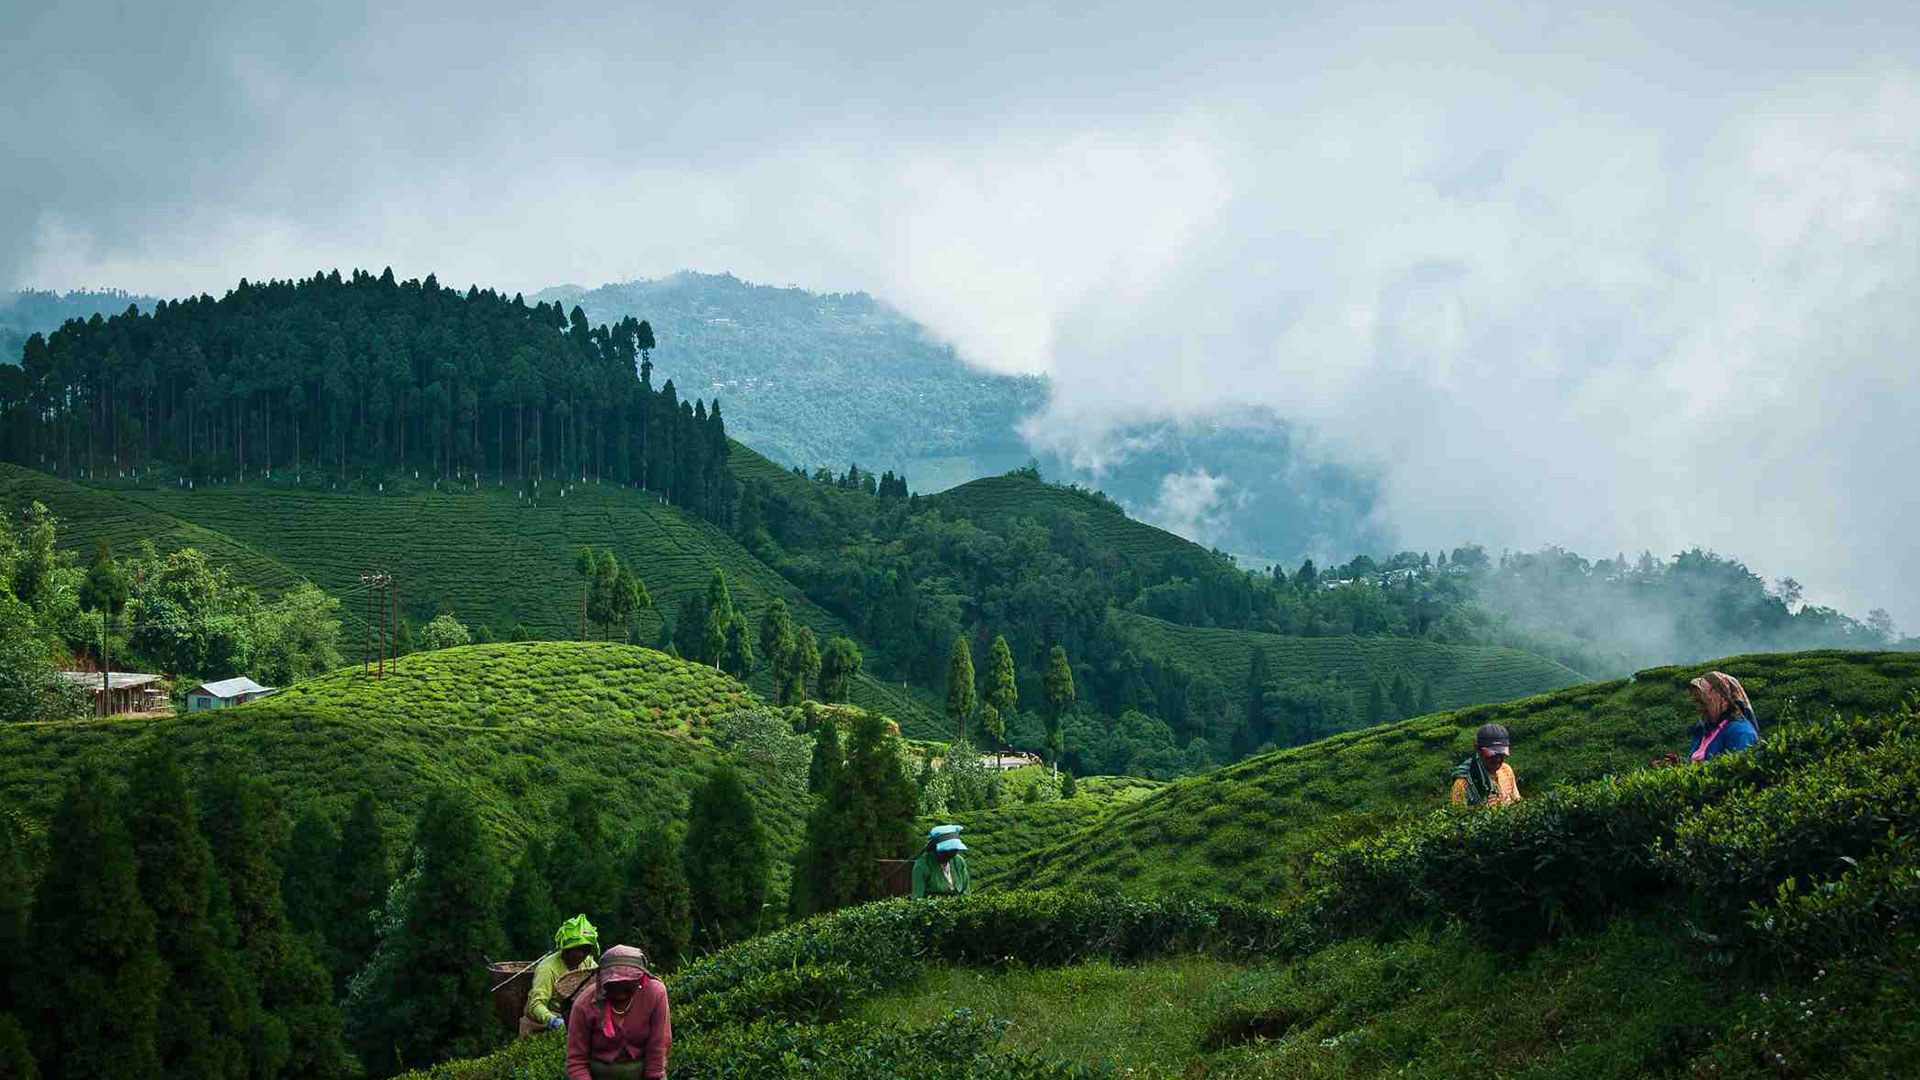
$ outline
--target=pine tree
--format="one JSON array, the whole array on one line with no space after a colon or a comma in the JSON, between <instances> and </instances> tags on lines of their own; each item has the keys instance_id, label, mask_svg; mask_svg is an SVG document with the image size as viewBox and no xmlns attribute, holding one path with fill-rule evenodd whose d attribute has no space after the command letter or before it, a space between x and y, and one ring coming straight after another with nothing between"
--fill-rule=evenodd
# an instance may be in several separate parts
<instances>
[{"instance_id":1,"label":"pine tree","mask_svg":"<svg viewBox=\"0 0 1920 1080\"><path fill-rule=\"evenodd\" d=\"M341 832L334 871L337 911L334 929L330 935L334 953L336 990L344 992L347 980L371 959L378 944L376 922L392 883L388 844L380 822L377 801L370 789L359 791Z\"/></svg>"},{"instance_id":2,"label":"pine tree","mask_svg":"<svg viewBox=\"0 0 1920 1080\"><path fill-rule=\"evenodd\" d=\"M267 1015L255 1025L251 1051L254 1072L290 1077L337 1077L346 1070L347 1058L342 1038L342 1018L333 1003L332 980L307 939L299 937L287 926L279 865L274 858L272 837L281 825L263 782L230 771L216 774L203 793L202 827L212 848L216 870L227 885L225 903L215 906L231 928L232 942L244 958Z\"/></svg>"},{"instance_id":3,"label":"pine tree","mask_svg":"<svg viewBox=\"0 0 1920 1080\"><path fill-rule=\"evenodd\" d=\"M832 785L834 774L843 766L838 725L829 717L815 731L813 754L809 765L808 790L810 794L820 794Z\"/></svg>"},{"instance_id":4,"label":"pine tree","mask_svg":"<svg viewBox=\"0 0 1920 1080\"><path fill-rule=\"evenodd\" d=\"M745 680L752 672L755 662L749 626L745 616L735 611L727 621L719 666L724 671L736 679Z\"/></svg>"},{"instance_id":5,"label":"pine tree","mask_svg":"<svg viewBox=\"0 0 1920 1080\"><path fill-rule=\"evenodd\" d=\"M39 1014L24 1024L32 1029L42 1073L49 1080L88 1080L100 1077L158 1080L162 1076L160 1007L168 970L157 949L155 917L140 895L137 864L126 828L107 806L105 779L89 770L78 775L65 792L47 828L49 862L34 896L29 933L31 956L28 967L36 976L33 1001L21 1003Z\"/></svg>"},{"instance_id":6,"label":"pine tree","mask_svg":"<svg viewBox=\"0 0 1920 1080\"><path fill-rule=\"evenodd\" d=\"M792 663L787 673L787 679L781 687L780 704L789 706L802 704L807 699L806 690L809 685L814 684L821 674L823 662L816 637L811 627L802 625L797 632Z\"/></svg>"},{"instance_id":7,"label":"pine tree","mask_svg":"<svg viewBox=\"0 0 1920 1080\"><path fill-rule=\"evenodd\" d=\"M784 600L776 597L769 604L762 618L759 637L760 655L768 667L780 704L792 704L785 700L785 692L794 658L793 654L796 644L793 633L790 614Z\"/></svg>"},{"instance_id":8,"label":"pine tree","mask_svg":"<svg viewBox=\"0 0 1920 1080\"><path fill-rule=\"evenodd\" d=\"M1073 799L1077 793L1077 785L1073 773L1069 771L1061 774L1061 779L1059 795L1062 800Z\"/></svg>"},{"instance_id":9,"label":"pine tree","mask_svg":"<svg viewBox=\"0 0 1920 1080\"><path fill-rule=\"evenodd\" d=\"M1248 684L1248 700L1246 722L1237 751L1243 755L1272 738L1273 721L1269 715L1265 689L1271 678L1267 654L1263 647L1255 646L1250 655Z\"/></svg>"},{"instance_id":10,"label":"pine tree","mask_svg":"<svg viewBox=\"0 0 1920 1080\"><path fill-rule=\"evenodd\" d=\"M1416 715L1427 715L1435 711L1435 701L1433 691L1433 679L1423 680L1419 694Z\"/></svg>"},{"instance_id":11,"label":"pine tree","mask_svg":"<svg viewBox=\"0 0 1920 1080\"><path fill-rule=\"evenodd\" d=\"M383 939L367 971L382 976L372 980L355 979L354 1000L355 1045L371 1077L386 1077L412 1066L484 1053L497 1043L496 1024L490 1006L491 979L479 958L502 955L506 942L500 927L499 875L478 819L462 793L448 786L430 792L414 835L416 873L399 892L401 910L388 913L400 921Z\"/></svg>"},{"instance_id":12,"label":"pine tree","mask_svg":"<svg viewBox=\"0 0 1920 1080\"><path fill-rule=\"evenodd\" d=\"M946 715L955 725L959 743L967 742L966 724L974 711L976 698L975 672L970 653L970 649L964 634L956 637L951 651L947 678Z\"/></svg>"},{"instance_id":13,"label":"pine tree","mask_svg":"<svg viewBox=\"0 0 1920 1080\"><path fill-rule=\"evenodd\" d=\"M1408 682L1403 671L1396 671L1389 695L1394 712L1394 719L1405 719L1413 715L1416 702L1412 688Z\"/></svg>"},{"instance_id":14,"label":"pine tree","mask_svg":"<svg viewBox=\"0 0 1920 1080\"><path fill-rule=\"evenodd\" d=\"M176 754L163 742L141 756L131 772L127 804L128 831L137 865L141 895L156 918L156 946L168 970L165 1013L158 1042L166 1075L242 1079L249 1074L248 1036L261 1007L243 958L223 947L209 916L215 879L211 849L196 827L194 801Z\"/></svg>"},{"instance_id":15,"label":"pine tree","mask_svg":"<svg viewBox=\"0 0 1920 1080\"><path fill-rule=\"evenodd\" d=\"M996 636L990 650L988 682L985 701L992 711L983 715L983 724L997 751L1005 745L1007 723L1016 713L1018 702L1017 677L1013 657L1005 636Z\"/></svg>"},{"instance_id":16,"label":"pine tree","mask_svg":"<svg viewBox=\"0 0 1920 1080\"><path fill-rule=\"evenodd\" d=\"M915 788L902 769L895 738L888 730L884 718L865 713L856 720L848 742L845 765L836 772L823 797L817 800L807 822L804 842L795 867L792 902L796 914L811 914L884 897L885 888L879 868L881 859L896 858L910 846L918 801Z\"/></svg>"},{"instance_id":17,"label":"pine tree","mask_svg":"<svg viewBox=\"0 0 1920 1080\"><path fill-rule=\"evenodd\" d=\"M1043 674L1043 700L1045 711L1047 745L1056 773L1060 756L1064 751L1064 717L1074 704L1076 692L1072 670L1064 647L1055 646L1050 650L1048 666Z\"/></svg>"},{"instance_id":18,"label":"pine tree","mask_svg":"<svg viewBox=\"0 0 1920 1080\"><path fill-rule=\"evenodd\" d=\"M616 926L622 927L622 942L643 949L657 970L670 972L688 956L691 938L690 893L681 852L674 843L672 833L663 821L642 825L625 862Z\"/></svg>"},{"instance_id":19,"label":"pine tree","mask_svg":"<svg viewBox=\"0 0 1920 1080\"><path fill-rule=\"evenodd\" d=\"M706 596L706 622L701 640L700 662L717 667L721 666L727 643L727 627L735 613L724 573L721 569L715 568L711 575Z\"/></svg>"},{"instance_id":20,"label":"pine tree","mask_svg":"<svg viewBox=\"0 0 1920 1080\"><path fill-rule=\"evenodd\" d=\"M834 637L828 644L820 658L818 680L820 700L829 703L846 703L854 680L862 668L863 657L857 645L848 637Z\"/></svg>"},{"instance_id":21,"label":"pine tree","mask_svg":"<svg viewBox=\"0 0 1920 1080\"><path fill-rule=\"evenodd\" d=\"M767 844L741 775L731 764L717 767L692 795L683 857L695 930L702 948L716 949L750 936L758 926L768 881Z\"/></svg>"},{"instance_id":22,"label":"pine tree","mask_svg":"<svg viewBox=\"0 0 1920 1080\"><path fill-rule=\"evenodd\" d=\"M553 846L549 869L554 901L562 916L583 912L596 927L614 925L619 887L619 870L605 833L599 803L590 789L580 786L569 791L565 815Z\"/></svg>"},{"instance_id":23,"label":"pine tree","mask_svg":"<svg viewBox=\"0 0 1920 1080\"><path fill-rule=\"evenodd\" d=\"M551 947L553 932L564 918L556 906L547 876L548 858L546 846L535 838L528 843L513 866L511 883L502 908L503 926L512 955L528 959L545 954Z\"/></svg>"},{"instance_id":24,"label":"pine tree","mask_svg":"<svg viewBox=\"0 0 1920 1080\"><path fill-rule=\"evenodd\" d=\"M324 940L333 932L339 913L336 867L339 856L339 836L331 821L317 803L309 803L296 820L279 857L288 926L296 933L317 936ZM325 950L322 955L331 970L337 967Z\"/></svg>"},{"instance_id":25,"label":"pine tree","mask_svg":"<svg viewBox=\"0 0 1920 1080\"><path fill-rule=\"evenodd\" d=\"M1371 681L1366 708L1366 722L1371 725L1387 721L1387 693L1379 679L1376 677Z\"/></svg>"}]
</instances>

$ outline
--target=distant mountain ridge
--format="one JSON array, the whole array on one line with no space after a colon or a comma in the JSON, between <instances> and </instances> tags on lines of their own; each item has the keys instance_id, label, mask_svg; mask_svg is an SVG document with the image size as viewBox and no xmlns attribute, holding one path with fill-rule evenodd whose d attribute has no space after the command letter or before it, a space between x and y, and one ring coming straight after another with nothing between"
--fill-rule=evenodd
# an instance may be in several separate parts
<instances>
[{"instance_id":1,"label":"distant mountain ridge","mask_svg":"<svg viewBox=\"0 0 1920 1080\"><path fill-rule=\"evenodd\" d=\"M821 293L748 283L735 276L682 272L663 278L585 288L570 284L542 290L528 300L578 304L592 323L632 316L649 320L659 343L652 356L683 393L722 399L733 436L782 464L843 469L849 464L904 474L915 491L936 492L1036 460L1048 479L1100 488L1138 517L1214 549L1297 563L1305 555L1346 558L1356 551L1389 551L1392 541L1370 520L1376 493L1369 477L1298 456L1288 424L1269 412L1250 410L1193 420L1134 424L1106 434L1098 460L1031 446L1022 429L1046 407L1052 391L1047 378L982 373L910 316L865 293Z\"/></svg>"}]
</instances>

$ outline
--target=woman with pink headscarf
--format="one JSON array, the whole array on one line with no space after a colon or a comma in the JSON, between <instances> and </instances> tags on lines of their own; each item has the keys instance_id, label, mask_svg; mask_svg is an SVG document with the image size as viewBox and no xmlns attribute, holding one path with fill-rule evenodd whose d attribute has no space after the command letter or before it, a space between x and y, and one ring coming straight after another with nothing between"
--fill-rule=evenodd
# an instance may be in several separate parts
<instances>
[{"instance_id":1,"label":"woman with pink headscarf","mask_svg":"<svg viewBox=\"0 0 1920 1080\"><path fill-rule=\"evenodd\" d=\"M1737 679L1722 672L1714 671L1690 681L1690 689L1702 717L1693 730L1693 745L1689 759L1699 762L1727 753L1743 750L1758 742L1757 718L1745 690Z\"/></svg>"},{"instance_id":2,"label":"woman with pink headscarf","mask_svg":"<svg viewBox=\"0 0 1920 1080\"><path fill-rule=\"evenodd\" d=\"M566 1080L659 1080L664 1077L672 1038L668 999L663 983L647 971L645 955L637 948L616 945L602 953L592 990L577 995L567 1021Z\"/></svg>"}]
</instances>

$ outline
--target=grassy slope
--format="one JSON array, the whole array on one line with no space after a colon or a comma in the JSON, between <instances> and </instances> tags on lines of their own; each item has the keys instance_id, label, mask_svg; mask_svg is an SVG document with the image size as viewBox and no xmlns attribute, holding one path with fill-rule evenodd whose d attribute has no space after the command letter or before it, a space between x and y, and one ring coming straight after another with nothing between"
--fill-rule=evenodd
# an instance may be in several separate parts
<instances>
[{"instance_id":1,"label":"grassy slope","mask_svg":"<svg viewBox=\"0 0 1920 1080\"><path fill-rule=\"evenodd\" d=\"M302 573L225 533L133 501L113 492L87 487L15 465L0 463L0 508L18 509L35 500L47 505L59 517L59 547L74 552L83 563L90 558L99 539L107 539L121 557L134 553L142 540L151 540L163 554L191 545L205 552L217 564L232 566L235 576L270 598L300 582Z\"/></svg>"},{"instance_id":2,"label":"grassy slope","mask_svg":"<svg viewBox=\"0 0 1920 1080\"><path fill-rule=\"evenodd\" d=\"M304 577L342 600L343 654L355 656L365 623L359 574L379 567L393 571L402 610L417 614L448 610L471 625L489 624L503 631L519 621L547 637L577 636L580 580L573 574L573 554L583 544L612 548L644 578L656 607L638 619L640 641L655 641L661 621L687 594L704 594L714 566L725 569L734 601L755 621L772 598L781 597L822 639L847 633L844 623L816 605L718 529L628 488L580 485L567 496L532 504L498 488L463 494L424 492L382 495L334 492L277 481L222 487L95 488L72 484L29 470L0 465L0 504L38 498L62 518L62 545L86 553L100 535L126 551L149 535L165 550L194 544L270 598ZM863 676L854 687L854 703L896 718L910 734L937 730L939 708L926 697ZM752 682L764 694L773 690L763 671Z\"/></svg>"},{"instance_id":3,"label":"grassy slope","mask_svg":"<svg viewBox=\"0 0 1920 1080\"><path fill-rule=\"evenodd\" d=\"M1051 512L1070 511L1086 515L1088 527L1102 548L1117 554L1147 558L1183 552L1203 553L1204 549L1183 538L1105 508L1089 498L1062 487L1019 476L998 476L978 479L930 497L929 502L949 519L968 519L983 526L1017 517L1034 517Z\"/></svg>"},{"instance_id":4,"label":"grassy slope","mask_svg":"<svg viewBox=\"0 0 1920 1080\"><path fill-rule=\"evenodd\" d=\"M651 650L606 644L522 643L478 646L412 655L395 661L383 682L348 668L236 709L151 721L116 720L0 725L0 802L43 821L59 794L64 777L86 762L118 775L141 748L158 739L173 742L196 772L233 764L262 776L293 807L315 798L342 810L362 786L374 790L395 829L412 819L430 785L449 782L469 790L483 819L503 838L518 840L561 812L568 787L585 782L604 795L607 814L623 828L659 815L682 817L687 791L718 754L702 735L709 720L759 701L737 683L705 667L683 663ZM763 778L754 789L772 836L796 836L803 813L803 794Z\"/></svg>"},{"instance_id":5,"label":"grassy slope","mask_svg":"<svg viewBox=\"0 0 1920 1080\"><path fill-rule=\"evenodd\" d=\"M1024 769L1009 773L1001 807L949 813L937 821L931 818L919 822L922 831L944 822L963 824L970 872L977 878L1004 876L1019 862L1116 809L1146 797L1166 786L1164 782L1132 777L1091 777L1077 779L1078 794L1072 799L1031 805L1020 803L1017 793L1023 785Z\"/></svg>"},{"instance_id":6,"label":"grassy slope","mask_svg":"<svg viewBox=\"0 0 1920 1080\"><path fill-rule=\"evenodd\" d=\"M1265 649L1273 678L1317 680L1334 673L1346 687L1363 692L1374 678L1389 687L1396 670L1430 683L1436 708L1448 709L1486 702L1502 701L1569 687L1586 681L1579 673L1550 659L1506 647L1441 645L1419 639L1390 637L1345 637L1303 638L1234 630L1183 626L1148 616L1121 613L1126 629L1147 648L1192 670L1209 672L1222 681L1237 712L1245 710L1250 659L1255 646Z\"/></svg>"},{"instance_id":7,"label":"grassy slope","mask_svg":"<svg viewBox=\"0 0 1920 1080\"><path fill-rule=\"evenodd\" d=\"M1710 665L1653 669L1628 680L1589 684L1518 701L1442 713L1328 738L1304 747L1268 754L1172 784L1148 797L1069 823L1051 846L1028 849L1017 861L980 858L979 882L1000 887L1074 886L1271 900L1286 887L1300 861L1316 850L1441 804L1453 766L1470 753L1474 730L1486 721L1506 724L1514 735L1516 768L1523 793L1636 767L1668 750L1683 749L1692 714L1685 680L1712 666L1741 677L1767 726L1791 706L1803 711L1886 709L1920 686L1920 654L1814 652L1735 657Z\"/></svg>"}]
</instances>

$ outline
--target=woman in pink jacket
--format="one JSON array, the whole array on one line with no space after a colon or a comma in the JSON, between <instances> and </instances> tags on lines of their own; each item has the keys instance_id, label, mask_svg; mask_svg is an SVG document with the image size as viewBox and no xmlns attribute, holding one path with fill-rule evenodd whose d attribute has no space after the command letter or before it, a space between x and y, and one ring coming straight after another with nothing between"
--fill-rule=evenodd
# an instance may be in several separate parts
<instances>
[{"instance_id":1,"label":"woman in pink jacket","mask_svg":"<svg viewBox=\"0 0 1920 1080\"><path fill-rule=\"evenodd\" d=\"M568 1080L661 1080L665 1074L672 1037L668 999L664 984L646 970L645 956L639 949L616 945L602 953L592 990L577 995L567 1021L566 1073Z\"/></svg>"}]
</instances>

